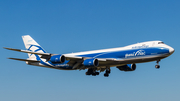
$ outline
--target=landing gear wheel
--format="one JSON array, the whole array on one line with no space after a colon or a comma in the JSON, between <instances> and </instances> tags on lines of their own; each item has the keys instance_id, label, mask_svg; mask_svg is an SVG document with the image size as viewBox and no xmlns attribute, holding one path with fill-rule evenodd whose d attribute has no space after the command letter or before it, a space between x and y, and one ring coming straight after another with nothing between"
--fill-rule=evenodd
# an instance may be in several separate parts
<instances>
[{"instance_id":1,"label":"landing gear wheel","mask_svg":"<svg viewBox=\"0 0 180 101\"><path fill-rule=\"evenodd\" d=\"M105 72L104 77L108 77L109 75L110 74L106 73Z\"/></svg>"},{"instance_id":2,"label":"landing gear wheel","mask_svg":"<svg viewBox=\"0 0 180 101\"><path fill-rule=\"evenodd\" d=\"M161 61L159 60L158 59L156 63L158 64L154 66L156 67L154 68L159 69L160 67L159 62Z\"/></svg>"},{"instance_id":3,"label":"landing gear wheel","mask_svg":"<svg viewBox=\"0 0 180 101\"><path fill-rule=\"evenodd\" d=\"M95 71L97 70L93 68L89 68L87 72L86 71L86 75L90 75L94 76L99 75L99 72Z\"/></svg>"},{"instance_id":4,"label":"landing gear wheel","mask_svg":"<svg viewBox=\"0 0 180 101\"><path fill-rule=\"evenodd\" d=\"M155 68L158 69L160 68L160 65L156 65Z\"/></svg>"},{"instance_id":5,"label":"landing gear wheel","mask_svg":"<svg viewBox=\"0 0 180 101\"><path fill-rule=\"evenodd\" d=\"M93 69L88 69L88 72L87 70L86 75L92 75L93 71Z\"/></svg>"},{"instance_id":6,"label":"landing gear wheel","mask_svg":"<svg viewBox=\"0 0 180 101\"><path fill-rule=\"evenodd\" d=\"M110 73L111 69L110 71L110 67L106 67L106 70L104 74L104 77L108 77Z\"/></svg>"}]
</instances>

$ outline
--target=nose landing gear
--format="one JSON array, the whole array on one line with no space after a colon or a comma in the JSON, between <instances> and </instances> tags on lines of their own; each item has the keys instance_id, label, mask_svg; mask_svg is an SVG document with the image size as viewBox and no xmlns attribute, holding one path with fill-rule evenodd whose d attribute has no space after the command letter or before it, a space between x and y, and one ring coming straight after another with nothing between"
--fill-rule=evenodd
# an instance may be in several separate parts
<instances>
[{"instance_id":1,"label":"nose landing gear","mask_svg":"<svg viewBox=\"0 0 180 101\"><path fill-rule=\"evenodd\" d=\"M154 68L159 69L160 67L159 62L161 61L159 60L158 59L156 63L158 64L154 66L156 67Z\"/></svg>"}]
</instances>

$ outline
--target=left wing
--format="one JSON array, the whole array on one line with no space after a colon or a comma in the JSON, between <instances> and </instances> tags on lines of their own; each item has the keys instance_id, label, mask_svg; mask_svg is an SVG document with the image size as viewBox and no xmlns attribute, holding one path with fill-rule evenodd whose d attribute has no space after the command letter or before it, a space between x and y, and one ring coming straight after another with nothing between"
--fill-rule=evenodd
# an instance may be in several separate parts
<instances>
[{"instance_id":1,"label":"left wing","mask_svg":"<svg viewBox=\"0 0 180 101\"><path fill-rule=\"evenodd\" d=\"M83 65L82 66L83 61L90 58L91 57L79 57L67 55L65 55L66 60L71 60L66 64L72 65L73 67L73 69L80 69ZM57 54L46 53L34 52L26 50L17 49L2 47L6 49L20 52L34 54L41 55L41 58L43 58L48 60L52 57L50 56L59 55ZM97 58L99 62L99 66L102 66L110 64L112 65L116 63L117 65L117 63L121 63L125 60L117 60L113 58ZM12 58L8 58L10 59L22 61L29 61L34 62L38 62L40 61L30 60L22 59Z\"/></svg>"}]
</instances>

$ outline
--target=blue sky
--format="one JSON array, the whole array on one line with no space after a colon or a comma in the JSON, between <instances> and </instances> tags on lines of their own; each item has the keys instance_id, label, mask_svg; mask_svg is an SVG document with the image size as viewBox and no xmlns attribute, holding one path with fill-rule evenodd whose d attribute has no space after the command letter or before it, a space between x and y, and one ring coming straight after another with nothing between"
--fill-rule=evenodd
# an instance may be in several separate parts
<instances>
[{"instance_id":1,"label":"blue sky","mask_svg":"<svg viewBox=\"0 0 180 101\"><path fill-rule=\"evenodd\" d=\"M155 62L137 64L137 69L133 72L123 72L114 67L109 77L105 78L102 73L98 76L94 77L85 75L86 70L78 71L65 71L45 68L27 65L23 62L10 60L6 57L27 58L27 54L10 51L1 48L0 87L0 100L3 101L70 101L90 101L94 100L107 101L111 100L136 101L180 101L180 83L179 79L180 75L179 59L180 27L180 1L178 0L50 0L0 0L0 47L10 47L14 48L25 49L21 36L24 35L30 35L47 51L51 53L57 53L59 54L107 48L119 47L140 42L156 40L161 40L175 49L175 53L169 57L160 62L161 67L159 70L155 69Z\"/></svg>"}]
</instances>

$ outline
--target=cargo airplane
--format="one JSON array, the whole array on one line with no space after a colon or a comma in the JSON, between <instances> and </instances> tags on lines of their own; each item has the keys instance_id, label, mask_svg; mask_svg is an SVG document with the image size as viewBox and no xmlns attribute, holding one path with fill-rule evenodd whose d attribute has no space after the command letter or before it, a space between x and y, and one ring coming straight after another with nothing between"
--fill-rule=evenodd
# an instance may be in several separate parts
<instances>
[{"instance_id":1,"label":"cargo airplane","mask_svg":"<svg viewBox=\"0 0 180 101\"><path fill-rule=\"evenodd\" d=\"M83 70L87 69L86 75L90 75L94 76L99 75L100 72L104 72L105 70L104 77L108 77L111 71L110 67L117 67L119 70L124 71L134 71L136 68L136 63L140 63L147 62L156 61L158 65L155 65L155 68L159 69L160 67L159 62L160 60L169 56L174 52L174 49L163 42L161 41L151 41L139 43L134 44L123 47L114 48L98 50L89 51L73 53L65 54L55 54L47 53L31 36L27 35L23 36L22 37L26 50L16 49L3 47L6 49L21 52L28 53L28 59L10 58L9 59L17 60L26 62L26 64L51 68L63 70Z\"/></svg>"}]
</instances>

